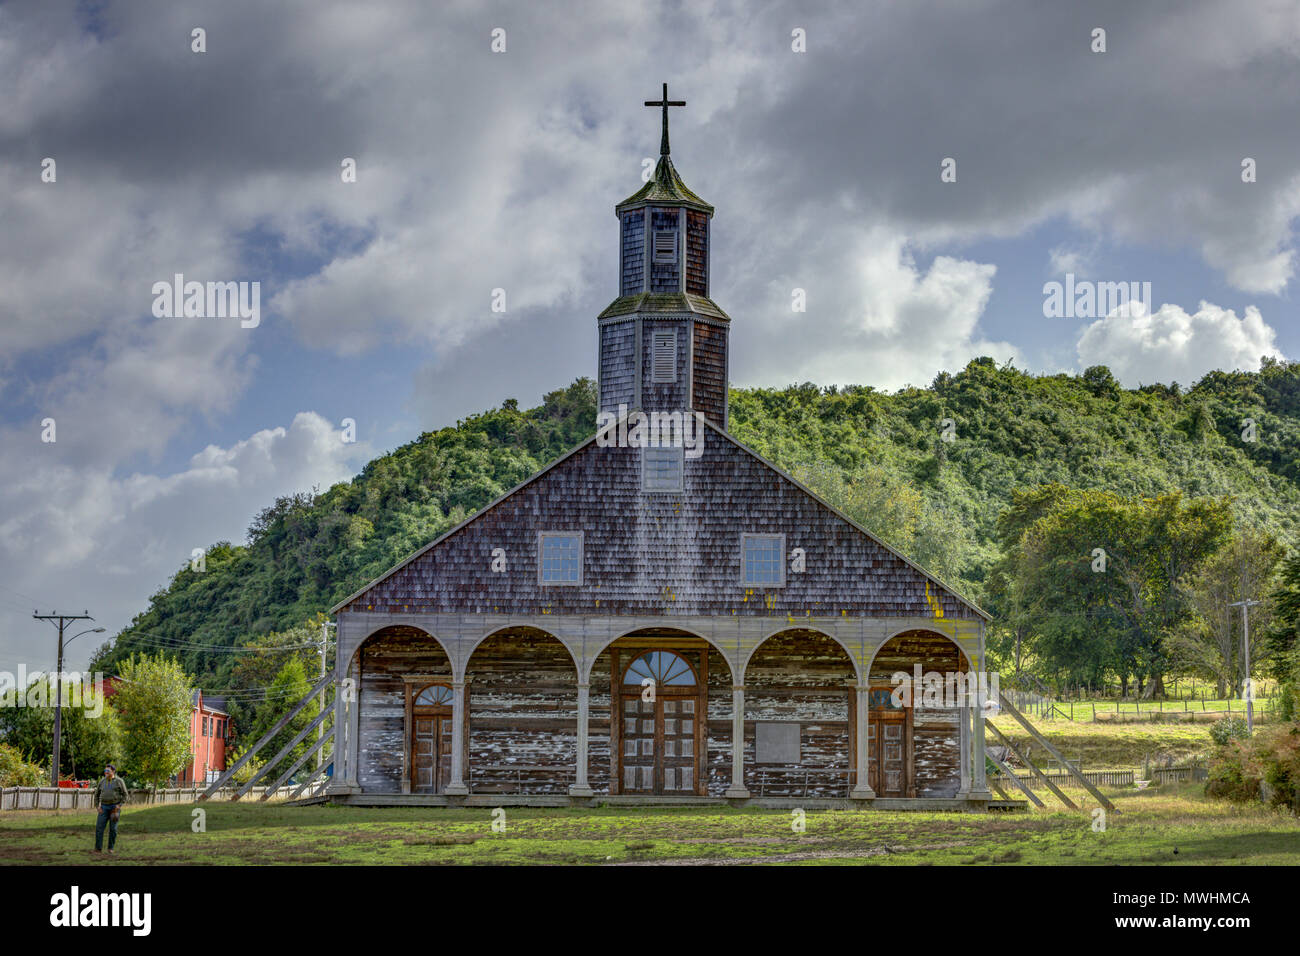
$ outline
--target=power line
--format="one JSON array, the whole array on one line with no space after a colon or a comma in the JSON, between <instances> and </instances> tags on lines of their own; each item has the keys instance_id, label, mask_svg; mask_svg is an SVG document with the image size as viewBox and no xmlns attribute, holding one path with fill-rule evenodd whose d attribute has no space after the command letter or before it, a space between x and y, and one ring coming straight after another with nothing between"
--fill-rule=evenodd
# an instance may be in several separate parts
<instances>
[{"instance_id":1,"label":"power line","mask_svg":"<svg viewBox=\"0 0 1300 956\"><path fill-rule=\"evenodd\" d=\"M167 649L188 650L196 650L215 653L263 653L321 647L321 642L312 642L270 646L244 645L240 646L189 642L183 637L162 635L146 632L135 631L130 633L123 633L112 639L115 642L125 639L129 642L139 642Z\"/></svg>"}]
</instances>

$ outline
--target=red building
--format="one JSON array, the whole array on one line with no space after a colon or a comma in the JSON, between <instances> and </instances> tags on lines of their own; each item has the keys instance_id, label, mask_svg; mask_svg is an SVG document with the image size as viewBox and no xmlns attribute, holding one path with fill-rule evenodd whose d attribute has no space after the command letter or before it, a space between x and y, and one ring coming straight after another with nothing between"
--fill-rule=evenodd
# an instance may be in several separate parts
<instances>
[{"instance_id":1,"label":"red building","mask_svg":"<svg viewBox=\"0 0 1300 956\"><path fill-rule=\"evenodd\" d=\"M192 761L176 778L177 786L189 786L211 782L226 769L226 744L229 737L229 716L224 709L225 700L218 697L204 698L202 690L196 690L193 694L190 732Z\"/></svg>"},{"instance_id":2,"label":"red building","mask_svg":"<svg viewBox=\"0 0 1300 956\"><path fill-rule=\"evenodd\" d=\"M230 718L226 710L224 697L204 697L201 689L193 692L190 722L190 741L191 763L175 778L176 786L190 786L212 781L226 769L226 744L230 737ZM114 696L123 679L115 676L104 679L97 684L106 699Z\"/></svg>"}]
</instances>

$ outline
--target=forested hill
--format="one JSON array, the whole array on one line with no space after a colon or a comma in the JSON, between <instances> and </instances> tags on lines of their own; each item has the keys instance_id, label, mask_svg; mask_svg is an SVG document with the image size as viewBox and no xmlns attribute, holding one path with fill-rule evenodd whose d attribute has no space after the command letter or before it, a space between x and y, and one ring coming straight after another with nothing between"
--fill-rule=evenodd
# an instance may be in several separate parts
<instances>
[{"instance_id":1,"label":"forested hill","mask_svg":"<svg viewBox=\"0 0 1300 956\"><path fill-rule=\"evenodd\" d=\"M1104 367L1080 375L1033 376L982 357L956 375L940 374L928 388L907 388L889 395L867 387L821 389L811 383L782 390L740 389L731 391L731 430L737 438L802 481L913 559L998 612L984 583L999 554L996 522L1017 489L1055 482L1075 488L1108 490L1130 498L1177 490L1194 497L1231 497L1238 522L1260 526L1292 547L1300 536L1300 364L1267 363L1259 373L1211 373L1186 392L1174 384L1123 390ZM546 396L541 407L521 411L515 401L420 438L372 461L358 477L322 492L280 499L253 519L246 544L217 543L207 552L205 572L182 568L97 661L107 672L132 651L176 647L186 668L208 689L229 687L237 654L213 653L199 646L246 644L300 626L594 432L595 386L585 379Z\"/></svg>"}]
</instances>

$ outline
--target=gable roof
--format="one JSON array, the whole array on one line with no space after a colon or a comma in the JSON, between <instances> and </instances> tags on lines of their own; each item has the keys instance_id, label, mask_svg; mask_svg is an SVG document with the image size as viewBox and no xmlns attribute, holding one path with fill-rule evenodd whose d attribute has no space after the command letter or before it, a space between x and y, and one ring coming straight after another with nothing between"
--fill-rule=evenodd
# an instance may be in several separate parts
<instances>
[{"instance_id":1,"label":"gable roof","mask_svg":"<svg viewBox=\"0 0 1300 956\"><path fill-rule=\"evenodd\" d=\"M949 594L953 599L985 620L991 620L991 616L941 579L879 539L869 531L827 502L800 482L714 424L706 420L705 424L716 434L792 486L864 537ZM372 589L383 583L450 538L485 516L595 443L597 436L593 435L570 451L498 497L480 510L444 533L350 595L331 608L331 613L337 613Z\"/></svg>"}]
</instances>

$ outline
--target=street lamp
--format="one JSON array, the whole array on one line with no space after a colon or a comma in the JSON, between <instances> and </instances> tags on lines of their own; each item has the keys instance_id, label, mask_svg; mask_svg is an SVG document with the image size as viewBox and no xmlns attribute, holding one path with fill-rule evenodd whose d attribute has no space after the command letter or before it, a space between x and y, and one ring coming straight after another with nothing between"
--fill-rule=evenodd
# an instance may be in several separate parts
<instances>
[{"instance_id":1,"label":"street lamp","mask_svg":"<svg viewBox=\"0 0 1300 956\"><path fill-rule=\"evenodd\" d=\"M1251 678L1248 609L1252 606L1258 605L1260 601L1247 599L1237 602L1230 603L1228 607L1241 607L1243 612L1245 680L1243 687L1247 705L1247 714L1248 734L1253 734L1253 682Z\"/></svg>"},{"instance_id":2,"label":"street lamp","mask_svg":"<svg viewBox=\"0 0 1300 956\"><path fill-rule=\"evenodd\" d=\"M105 627L96 627L78 633L65 642L62 638L61 631L58 647L57 667L55 676L56 688L56 707L54 717L54 732L51 782L54 787L58 788L61 738L61 716L64 648L66 644L87 633L101 633L105 631Z\"/></svg>"}]
</instances>

